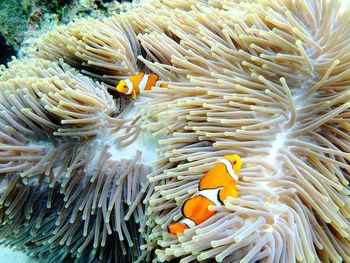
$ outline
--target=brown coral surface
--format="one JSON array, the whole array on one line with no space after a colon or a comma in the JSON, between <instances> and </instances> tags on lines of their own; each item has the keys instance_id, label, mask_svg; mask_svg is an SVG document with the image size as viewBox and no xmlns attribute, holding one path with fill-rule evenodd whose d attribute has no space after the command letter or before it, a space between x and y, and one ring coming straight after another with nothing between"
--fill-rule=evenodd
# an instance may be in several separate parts
<instances>
[{"instance_id":1,"label":"brown coral surface","mask_svg":"<svg viewBox=\"0 0 350 263\"><path fill-rule=\"evenodd\" d=\"M340 12L340 1L313 0L253 1L197 0L181 1L153 0L136 9L101 20L87 19L77 21L47 34L29 58L14 61L2 69L0 84L0 166L1 180L0 205L1 235L5 244L13 245L44 262L90 262L169 261L173 259L183 262L199 261L238 262L350 262L350 134L350 43L350 11ZM227 198L223 207L209 207L218 212L204 223L176 237L167 234L167 225L181 218L181 204L196 193L198 181L224 154L239 154L244 162L238 185L239 198ZM115 92L115 83L140 71L155 72L169 85L168 89L156 88L139 96L135 103ZM140 142L145 136L158 142L158 150ZM155 150L159 156L151 163Z\"/></svg>"}]
</instances>

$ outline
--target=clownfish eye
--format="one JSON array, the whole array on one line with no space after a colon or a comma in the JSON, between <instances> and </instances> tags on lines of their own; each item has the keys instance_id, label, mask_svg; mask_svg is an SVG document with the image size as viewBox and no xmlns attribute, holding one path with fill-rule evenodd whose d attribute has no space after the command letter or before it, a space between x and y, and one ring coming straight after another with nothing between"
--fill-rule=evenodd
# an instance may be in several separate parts
<instances>
[{"instance_id":1,"label":"clownfish eye","mask_svg":"<svg viewBox=\"0 0 350 263\"><path fill-rule=\"evenodd\" d=\"M127 86L125 85L122 87L127 88Z\"/></svg>"},{"instance_id":2,"label":"clownfish eye","mask_svg":"<svg viewBox=\"0 0 350 263\"><path fill-rule=\"evenodd\" d=\"M234 161L233 164L236 164L236 161Z\"/></svg>"}]
</instances>

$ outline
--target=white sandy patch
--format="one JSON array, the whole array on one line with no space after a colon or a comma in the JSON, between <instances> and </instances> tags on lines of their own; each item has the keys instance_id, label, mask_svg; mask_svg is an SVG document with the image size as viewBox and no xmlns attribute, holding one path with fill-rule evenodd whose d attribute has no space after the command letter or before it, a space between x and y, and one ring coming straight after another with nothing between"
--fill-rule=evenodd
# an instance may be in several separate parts
<instances>
[{"instance_id":1,"label":"white sandy patch","mask_svg":"<svg viewBox=\"0 0 350 263\"><path fill-rule=\"evenodd\" d=\"M156 150L158 146L158 140L149 132L145 130L141 130L141 131L137 138L134 142L129 145L125 147L118 147L115 141L117 135L113 134L112 137L110 134L106 134L107 138L98 138L101 140L108 143L112 146L109 151L112 155L112 158L118 160L123 159L127 159L131 160L135 158L137 151L142 151L140 162L144 164L152 165L152 163L158 159L157 155ZM133 120L139 115L143 116L147 113L148 107L145 105L134 105L124 117L124 119ZM141 95L139 95L136 100L136 103L144 102L150 99L146 98Z\"/></svg>"},{"instance_id":2,"label":"white sandy patch","mask_svg":"<svg viewBox=\"0 0 350 263\"><path fill-rule=\"evenodd\" d=\"M109 152L112 154L112 158L117 160L124 159L130 159L128 160L134 159L138 150L142 152L140 163L151 165L151 163L157 160L156 147L157 149L157 142L154 138L149 132L145 131L141 131L141 132L135 142L126 147L120 148L117 147L116 144L112 144L113 146L111 147Z\"/></svg>"}]
</instances>

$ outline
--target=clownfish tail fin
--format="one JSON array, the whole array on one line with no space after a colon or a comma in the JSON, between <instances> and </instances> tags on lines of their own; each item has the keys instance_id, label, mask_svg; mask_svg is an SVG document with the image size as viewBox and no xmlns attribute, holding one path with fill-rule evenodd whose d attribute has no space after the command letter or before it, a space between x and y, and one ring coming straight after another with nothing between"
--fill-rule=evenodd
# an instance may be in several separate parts
<instances>
[{"instance_id":1,"label":"clownfish tail fin","mask_svg":"<svg viewBox=\"0 0 350 263\"><path fill-rule=\"evenodd\" d=\"M159 87L164 88L168 88L168 84L164 83L163 83L159 85L161 86Z\"/></svg>"},{"instance_id":2,"label":"clownfish tail fin","mask_svg":"<svg viewBox=\"0 0 350 263\"><path fill-rule=\"evenodd\" d=\"M177 234L182 233L187 229L188 229L192 228L196 226L195 222L187 218L184 218L179 222L171 224L169 224L167 228L169 233L174 235Z\"/></svg>"},{"instance_id":3,"label":"clownfish tail fin","mask_svg":"<svg viewBox=\"0 0 350 263\"><path fill-rule=\"evenodd\" d=\"M176 222L178 223L169 224L168 227L168 232L171 234L175 235L181 233L182 233L187 229L189 229L189 226L184 223L180 222Z\"/></svg>"}]
</instances>

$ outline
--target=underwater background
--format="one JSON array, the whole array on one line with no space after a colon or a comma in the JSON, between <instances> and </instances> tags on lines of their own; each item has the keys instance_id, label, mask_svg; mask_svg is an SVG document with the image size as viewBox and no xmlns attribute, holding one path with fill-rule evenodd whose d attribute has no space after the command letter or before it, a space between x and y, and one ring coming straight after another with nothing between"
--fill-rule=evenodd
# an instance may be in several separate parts
<instances>
[{"instance_id":1,"label":"underwater background","mask_svg":"<svg viewBox=\"0 0 350 263\"><path fill-rule=\"evenodd\" d=\"M15 82L18 76L30 79L33 71L36 78L41 78L41 75L49 74L52 79L52 82L42 82L39 86L34 88L35 92L39 89L43 93L47 91L46 86L54 85L56 81L60 83L66 81L68 86L72 83L66 80L75 75L74 79L79 87L83 87L80 91L85 94L86 91L91 93L86 93L91 95L93 102L86 104L88 110L93 111L91 108L95 107L100 109L106 109L106 116L102 116L111 123L104 125L109 129L108 132L114 131L115 127L119 125L130 125L131 128L127 128L126 136L119 141L121 145L130 137L133 138L135 132L135 138L138 138L131 142L125 142L128 145L130 143L132 146L124 146L118 150L114 148L104 150L103 139L112 142L108 135L101 135L101 126L95 125L95 120L84 120L87 124L83 122L75 122L71 127L68 120L66 126L60 126L57 130L57 123L52 122L54 125L47 123L55 118L50 117L46 121L40 120L45 124L48 131L51 131L55 136L71 136L73 142L74 140L80 140L85 143L85 137L83 139L76 134L77 132L75 129L77 125L79 132L85 132L92 137L98 133L98 140L89 145L82 150L78 146L62 150L65 155L76 154L78 156L89 159L89 155L94 156L95 152L102 152L101 159L106 163L100 162L109 167L105 170L107 181L114 168L108 162L109 155L103 155L104 151L108 151L113 156L114 154L121 157L135 156L135 160L124 160L123 162L116 164L119 170L121 167L126 170L128 166L134 166L130 172L135 178L137 176L141 177L127 182L127 193L123 192L126 201L128 199L128 206L134 209L130 213L127 213L126 206L121 205L121 214L133 219L138 225L143 215L146 215L148 212L142 210L141 206L136 205L136 199L139 201L140 196L138 193L145 192L145 195L152 192L149 189L155 189L156 194L152 195L152 209L149 210L149 214L153 214L149 217L149 222L146 223L151 224L150 221L155 221L153 229L146 229L146 226L143 233L147 237L147 244L136 238L137 240L132 240L133 238L128 236L128 234L134 234L135 227L131 224L120 230L121 234L125 238L125 243L134 244L136 247L141 246L144 251L154 251L151 257L158 257L157 260L161 262L173 259L177 260L182 257L184 260L182 262L191 262L192 260L213 260L214 257L216 261L225 261L225 253L229 250L220 250L220 245L223 244L228 246L229 237L222 236L222 243L219 242L212 244L210 236L213 233L208 230L212 230L209 224L205 226L209 234L209 237L206 237L204 231L197 231L200 236L194 239L198 241L201 238L207 242L200 245L191 243L188 236L179 238L179 242L167 237L167 234L164 234L164 227L169 224L173 218L180 219L180 212L175 203L178 205L191 194L197 190L197 181L203 173L205 171L209 170L204 166L207 164L213 165L214 157L216 158L221 155L227 154L227 147L232 147L225 140L218 140L217 145L221 151L212 153L210 148L207 153L206 149L213 146L210 144L202 144L194 140L193 137L189 136L182 140L178 140L176 131L174 137L170 139L161 133L163 132L167 135L167 132L172 129L178 131L177 129L181 124L180 121L168 120L171 119L171 115L174 114L175 117L177 113L179 115L179 120L185 120L191 123L184 130L196 122L200 122L203 118L201 110L195 111L204 105L204 108L213 102L209 102L210 96L229 96L223 90L215 91L214 89L217 83L213 84L213 81L209 77L207 79L201 75L203 72L208 75L207 69L201 69L200 67L206 68L207 62L194 58L193 61L197 61L199 66L190 66L186 68L186 63L179 59L175 62L173 60L172 54L186 54L190 57L195 56L191 52L197 50L197 47L192 44L193 51L187 53L186 50L176 46L185 33L188 33L192 30L190 25L193 21L187 20L186 15L177 13L181 12L176 9L174 17L178 15L182 20L189 22L183 32L180 32L179 28L181 25L173 18L174 28L165 26L161 22L153 23L152 19L149 21L144 18L146 22L143 24L143 21L136 21L133 30L137 33L124 33L128 31L130 26L123 24L120 28L114 27L116 22L113 19L109 23L106 29L98 27L101 26L96 21L106 21L102 19L107 19L121 13L129 12L137 18L137 13L131 13L142 5L148 3L149 1L135 0L135 1L115 1L115 0L53 0L53 1L21 0L21 1L10 0L10 1L0 0L0 64L6 65L2 69L3 78L2 81L8 81L9 86L12 85L12 78ZM180 78L184 94L186 94L194 100L183 101L172 104L172 100L163 97L158 98L157 95L148 95L162 106L158 108L155 106L148 110L142 109L142 103L147 102L147 99L139 98L137 101L141 106L138 108L136 107L131 109L128 105L129 99L124 99L124 97L117 95L115 89L116 84L119 80L123 79L118 76L113 75L120 72L120 76L129 75L129 72L136 73L140 67L144 71L146 64L148 68L160 73L159 76L168 77L167 82L174 85L174 92L159 91L160 94L170 97L174 96L174 101L178 99L175 94L177 91L182 91L175 83ZM87 36L90 29L94 28L99 32L95 34L109 44L114 45L106 40L105 36L108 35L108 32L117 32L126 35L129 40L137 37L132 34L143 32L143 36L139 37L139 41L142 43L142 51L138 44L131 41L128 41L118 38L110 40L113 41L119 41L125 45L131 46L129 51L127 47L125 47L125 56L116 53L116 57L130 60L131 66L121 63L113 68L113 63L103 56L106 54L97 52L91 55L88 51L81 56L81 53L76 56L72 54L76 52L79 53L81 50L80 39L90 43ZM226 4L225 8L237 8L237 10L244 9L244 4L235 6L233 3L239 3L244 1L227 1L213 0L213 1L204 1L205 0L191 1L182 0L175 3L176 1L164 1L168 9L177 8L185 12L193 9L200 14L203 7L201 5L205 5L210 2L210 8L219 9L223 2ZM31 259L23 253L14 251L6 246L0 246L0 263L29 261ZM211 46L209 49L213 52L221 48L222 43L219 37L217 38L202 28L199 34L207 34L213 38L208 40L209 38L204 37L201 39L203 43L199 43L198 40L194 40L198 48L198 52L201 56L206 57L206 54L199 49L205 44ZM323 255L325 259L330 259L330 261L337 262L341 257L345 262L349 262L350 259L349 249L343 246L343 243L339 242L337 251L345 251L343 254L340 253L340 256L332 249ZM180 179L174 183L172 179L165 181L164 174L158 174L153 171L151 174L151 169L149 164L157 160L157 154L164 154L166 157L158 160L157 167L161 167L165 171L165 174L171 178L175 177L178 172ZM189 171L188 173L181 170L182 167L185 167L187 164L181 156L184 153L188 154L186 148L191 143L195 145L194 149L203 147L202 152L197 157L195 153L188 153L190 156L186 160L194 162L194 167L189 166L185 168ZM210 141L212 137L214 142L218 138L214 136L221 136L214 134L212 126L204 128L200 125L194 131L201 139L204 138ZM185 77L183 75L189 75L193 83L205 87L208 86L209 98L202 98L202 95L198 90L196 90L189 84L187 86ZM259 218L257 221L252 221L252 224L247 223L247 229L256 227L265 229L269 222ZM218 26L214 26L209 22L206 24L206 20L199 15L196 17L198 23L203 23L215 31L219 26L223 26L220 19ZM224 59L220 59L220 56L217 55L215 57L217 60L210 66L219 72L222 65L225 65L225 62L222 65L218 63L227 58L221 54ZM163 1L153 1L155 6L154 8L158 10L160 15L167 16L166 12L171 12L167 10L165 12L161 6ZM116 111L121 117L121 112L124 112L123 118L135 118L133 121L121 124L120 120L116 118ZM10 179L5 182L1 180L0 191L1 194L6 192L4 189L13 182ZM153 120L150 113L154 113L154 116L160 115L159 119L169 121L169 124L162 126L159 120ZM139 131L133 130L133 127L138 125L143 128L151 130L148 133L142 133L139 135ZM258 261L259 257L263 259L269 252L264 251L261 253L251 257ZM159 144L166 145L167 148L157 151L155 149L158 148L158 143L156 143L154 137L161 141ZM76 179L71 190L67 186L64 191L72 192L79 187ZM191 179L182 186L178 183L181 182L182 176L189 176ZM340 198L333 191L331 195L337 205L343 202L339 201ZM38 141L41 141L46 136L46 131L40 134L39 128L36 135L38 135ZM83 163L83 158L76 163L74 158L67 161L67 170L68 164L78 164ZM163 68L156 63L173 63L177 65L177 68L168 65ZM347 0L343 2L343 13L347 8L350 8L350 1ZM59 196L59 189L53 187L51 195L55 197ZM254 169L250 170L247 168L243 172L248 177L255 172ZM171 43L171 39L162 39L164 31L167 35L170 35L176 44ZM250 159L247 157L249 154L243 157L246 159L242 159L247 163L254 163L258 161ZM150 256L145 254L136 254L140 252L135 250L136 259L139 256L149 259ZM135 260L135 256L132 256L121 259L120 262L128 262L131 259ZM100 217L105 216L105 210L96 216L95 221L101 220ZM36 54L38 60L33 62L28 54ZM169 157L169 162L180 166L179 171L174 168L174 165L169 165L166 157ZM261 71L257 70L264 73L269 70L269 65L265 64ZM112 94L118 103L117 108L112 100L108 96ZM337 226L331 226L327 233L338 230ZM325 68L332 68L335 64L328 64L322 68L321 71L326 70ZM64 112L57 113L58 119L65 119L61 116L66 116ZM222 85L228 85L227 78L223 78L220 83ZM78 31L84 27L84 37L81 38ZM28 89L36 85L34 80L26 86ZM296 258L300 259L303 252L296 251ZM152 8L154 7L148 5L146 9L148 13L152 13ZM147 116L148 119L141 124L143 120L137 115ZM56 61L51 64L43 62L40 59ZM92 59L93 62L90 64L87 61L89 55L97 60ZM128 246L125 247L122 245L117 249L123 251L128 249ZM215 131L222 134L231 132L231 130ZM337 215L331 221L342 222ZM242 194L246 185L248 194L250 190L248 189L251 186L243 184ZM68 25L70 22L76 22L67 29L62 26ZM52 203L52 207L63 205L59 200L57 204ZM236 206L239 206L233 201L232 210L238 209ZM246 45L245 41L249 42L251 40L248 38L243 41L241 44L243 46ZM212 246L214 249L208 252L204 252L208 247ZM119 262L117 259L119 254L109 256ZM91 163L98 165L98 162L91 157ZM244 65L252 68L252 73L256 68L254 65ZM243 222L235 219L233 224L241 224ZM83 23L81 19L87 19L88 22L84 25L78 23ZM101 66L100 61L96 61L103 57L102 61L107 63ZM284 69L289 66L283 65L275 71ZM223 102L218 99L218 107L225 107L221 104ZM170 109L172 106L176 107L179 106L173 113ZM255 202L254 199L243 200L243 202ZM72 41L64 47L64 40ZM217 127L225 127L223 125L225 122L223 120ZM80 230L84 228L84 232L88 232L84 227L84 224L81 224ZM215 72L213 75L210 75L212 72L208 72L211 77L218 77ZM286 77L294 78L290 75L294 75L290 71ZM212 115L209 114L214 120L217 117L213 112ZM9 246L17 246L11 243L3 242ZM70 51L75 48L73 46L76 44L78 48L73 52ZM86 170L95 170L95 167L88 167ZM62 179L66 184L70 183L68 179ZM84 187L89 185L89 182L84 181ZM132 187L136 187L135 193L130 190ZM92 49L97 46L91 45L91 54L94 50ZM154 32L147 28L154 26ZM102 82L106 79L106 83L96 84L99 81ZM56 147L56 141L49 146ZM22 83L16 83L20 88L21 85L27 85ZM276 23L277 25L283 28L285 25ZM47 34L51 31L55 31L51 36ZM57 40L57 50L53 39ZM84 178L77 172L82 182ZM268 1L260 1L262 4L267 4ZM172 145L185 148L177 149L175 146L172 148ZM50 262L55 262L56 259L52 257ZM233 259L226 259L226 262L232 262ZM299 70L307 75L309 75L299 68L295 70ZM54 78L54 76L62 77L60 80ZM322 166L322 164L316 162L317 167ZM223 222L227 222L233 218L225 219ZM77 73L74 68L81 70L81 72ZM243 56L250 56L250 54L239 54ZM116 233L114 237L116 239L120 238ZM249 249L255 248L253 245L249 245ZM314 251L308 251L304 253L310 253L310 256ZM170 211L168 216L163 211ZM19 235L15 237L21 240L22 237ZM248 249L242 250L247 255ZM86 129L85 125L94 128ZM243 145L242 148L244 153L246 147ZM91 190L80 190L85 193ZM216 43L213 44L212 39L216 39ZM284 98L283 101L286 105L287 99ZM95 244L91 245L91 248L96 248ZM79 41L72 40L75 36ZM137 151L142 149L142 155ZM68 202L74 202L67 197ZM138 59L143 62L141 63L135 61ZM43 172L38 168L37 173ZM287 85L281 81L283 87ZM245 88L239 87L241 92ZM100 101L94 97L104 99ZM43 196L43 199L49 198L48 196ZM185 45L192 46L184 41ZM135 51L135 54L131 54L130 51ZM22 65L20 60L23 59L24 63ZM26 70L23 65L29 66ZM217 109L214 105L211 110ZM62 222L67 219L63 216ZM135 251L130 248L131 254ZM181 115L179 112L183 111L184 115ZM96 128L97 131L95 134L93 129ZM281 1L287 3L286 6L288 6L288 1ZM94 84L97 91L93 90ZM131 215L135 210L136 215ZM189 230L188 234L195 231ZM156 134L156 137L148 134ZM103 233L101 236L106 236L107 234ZM223 48L228 54L230 52ZM6 64L13 61L13 64ZM247 102L250 99L244 98ZM314 224L318 222L314 221L311 224ZM316 239L323 239L318 236ZM93 256L86 256L85 259ZM252 32L256 27L252 27ZM228 60L233 58L228 56ZM15 92L10 87L11 92ZM69 231L79 231L74 229ZM36 50L37 45L40 49ZM13 60L14 55L17 59ZM259 1L250 1L258 3ZM165 47L162 49L162 43ZM105 50L106 53L111 50ZM195 99L198 94L198 100ZM306 188L312 192L312 189ZM80 201L83 203L89 201ZM219 216L216 219L221 220ZM103 230L109 233L109 230ZM260 51L257 46L256 50ZM145 59L140 57L148 57ZM245 83L249 87L250 84ZM28 132L24 128L23 131ZM37 153L39 157L41 153ZM36 204L40 204L39 200ZM308 14L305 13L305 18ZM209 87L212 84L213 88ZM20 92L17 94L20 97ZM49 103L46 106L51 106ZM219 116L220 118L226 115ZM207 158L206 161L201 161ZM162 116L166 114L167 117ZM183 131L181 126L181 133ZM205 132L200 129L203 128ZM91 182L91 189L93 185ZM100 200L103 198L99 196ZM320 258L322 259L322 252ZM312 46L314 43L309 44ZM171 73L167 72L168 69ZM238 80L241 76L237 77ZM78 120L81 116L77 117ZM56 170L52 173L55 174ZM77 195L74 196L78 199ZM260 25L258 21L257 25ZM83 73L83 77L80 73ZM89 78L85 78L87 75ZM171 153L175 153L171 156ZM174 184L170 186L170 183ZM27 193L23 193L25 196ZM242 213L246 211L240 211ZM327 216L321 218L327 218ZM332 255L328 257L328 254ZM68 110L71 108L67 107ZM157 42L159 40L159 45ZM160 182L158 186L157 183ZM341 233L341 228L339 231ZM127 70L124 67L129 69ZM226 216L225 212L223 213Z\"/></svg>"}]
</instances>

